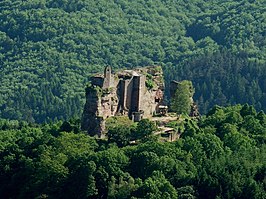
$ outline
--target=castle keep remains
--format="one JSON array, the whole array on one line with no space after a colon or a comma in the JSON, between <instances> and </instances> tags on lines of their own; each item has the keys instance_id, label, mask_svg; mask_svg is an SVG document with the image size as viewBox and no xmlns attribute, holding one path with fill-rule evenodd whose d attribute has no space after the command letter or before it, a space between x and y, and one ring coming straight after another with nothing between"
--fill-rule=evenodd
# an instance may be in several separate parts
<instances>
[{"instance_id":1,"label":"castle keep remains","mask_svg":"<svg viewBox=\"0 0 266 199\"><path fill-rule=\"evenodd\" d=\"M105 68L104 75L101 74L95 75L91 78L91 84L86 89L86 102L83 113L81 124L81 128L87 131L91 136L96 134L101 137L102 137L105 130L105 121L108 117L122 115L127 116L134 121L138 121L144 118L149 118L154 114L159 112L159 108L162 104L164 87L163 75L161 67L151 67L139 68L132 70L124 70L113 74L109 66Z\"/></svg>"}]
</instances>

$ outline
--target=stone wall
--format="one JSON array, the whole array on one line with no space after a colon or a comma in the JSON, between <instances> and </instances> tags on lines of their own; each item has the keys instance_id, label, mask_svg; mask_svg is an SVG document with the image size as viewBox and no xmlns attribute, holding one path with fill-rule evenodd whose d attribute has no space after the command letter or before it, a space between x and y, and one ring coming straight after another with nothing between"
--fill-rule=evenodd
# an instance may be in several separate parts
<instances>
[{"instance_id":1,"label":"stone wall","mask_svg":"<svg viewBox=\"0 0 266 199\"><path fill-rule=\"evenodd\" d=\"M135 113L135 119L139 119L143 117L151 117L156 112L159 105L162 104L164 87L162 69L158 67L150 67L140 68L133 70L128 70L120 71L114 74L112 72L110 67L106 67L103 76L96 75L91 78L91 85L86 90L86 102L82 117L82 129L87 131L91 135L97 135L101 137L104 135L106 118L117 115L125 115L132 119L132 114ZM149 81L154 85L151 89L147 87L147 77L149 77Z\"/></svg>"},{"instance_id":2,"label":"stone wall","mask_svg":"<svg viewBox=\"0 0 266 199\"><path fill-rule=\"evenodd\" d=\"M108 88L113 87L113 77L112 73L111 68L110 66L107 66L104 71L104 80L103 87L101 88L105 89Z\"/></svg>"},{"instance_id":3,"label":"stone wall","mask_svg":"<svg viewBox=\"0 0 266 199\"><path fill-rule=\"evenodd\" d=\"M103 120L100 118L102 114L101 109L101 99L100 94L101 96L101 90L96 86L91 86L86 88L86 102L84 108L83 114L81 122L81 128L84 130L91 130L87 132L91 135L94 135L98 133L98 136L101 136L100 132L105 131L105 128Z\"/></svg>"}]
</instances>

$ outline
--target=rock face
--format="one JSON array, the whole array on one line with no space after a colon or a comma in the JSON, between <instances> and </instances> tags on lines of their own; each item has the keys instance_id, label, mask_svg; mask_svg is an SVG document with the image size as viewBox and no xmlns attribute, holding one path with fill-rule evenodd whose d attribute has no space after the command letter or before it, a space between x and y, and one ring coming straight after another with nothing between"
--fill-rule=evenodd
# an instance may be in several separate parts
<instances>
[{"instance_id":1,"label":"rock face","mask_svg":"<svg viewBox=\"0 0 266 199\"><path fill-rule=\"evenodd\" d=\"M147 118L159 112L159 105L162 105L164 88L163 74L161 67L155 66L150 67L140 68L137 69L120 71L113 75L110 67L106 67L103 75L96 75L91 78L91 84L86 89L86 103L84 107L81 124L82 130L86 130L91 135L97 135L100 137L104 137L105 127L105 121L108 117L120 115L128 116L131 120L138 121L143 118Z\"/></svg>"},{"instance_id":2,"label":"rock face","mask_svg":"<svg viewBox=\"0 0 266 199\"><path fill-rule=\"evenodd\" d=\"M191 117L196 117L196 118L200 117L200 112L199 112L197 104L194 102L193 103L191 106L190 118Z\"/></svg>"}]
</instances>

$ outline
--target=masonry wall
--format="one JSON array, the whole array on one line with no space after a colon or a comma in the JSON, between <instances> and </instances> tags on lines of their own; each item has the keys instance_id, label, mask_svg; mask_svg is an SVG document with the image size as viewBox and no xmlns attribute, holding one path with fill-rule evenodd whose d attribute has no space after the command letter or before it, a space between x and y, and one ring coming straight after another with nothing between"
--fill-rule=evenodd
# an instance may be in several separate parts
<instances>
[{"instance_id":1,"label":"masonry wall","mask_svg":"<svg viewBox=\"0 0 266 199\"><path fill-rule=\"evenodd\" d=\"M105 126L105 120L109 117L117 115L125 115L131 118L133 112L145 113L144 114L145 117L150 117L156 111L156 107L162 102L154 99L158 97L157 91L161 89L164 82L157 81L160 74L153 75L155 79L156 77L155 86L152 90L148 90L145 84L146 80L146 76L148 69L144 68L136 70L126 70L119 73L119 75L111 73L111 68L106 67L104 74L104 78L93 77L91 84L95 83L98 85L92 85L92 91L86 93L86 101L82 118L82 129L88 131L92 135L97 133L100 137L104 134ZM95 92L94 90L97 90L101 92ZM160 99L163 97L159 95ZM102 84L102 87L99 86Z\"/></svg>"},{"instance_id":2,"label":"masonry wall","mask_svg":"<svg viewBox=\"0 0 266 199\"><path fill-rule=\"evenodd\" d=\"M104 71L104 81L103 86L102 88L104 89L109 88L113 86L113 76L111 72L111 67L107 66Z\"/></svg>"},{"instance_id":3,"label":"masonry wall","mask_svg":"<svg viewBox=\"0 0 266 199\"><path fill-rule=\"evenodd\" d=\"M138 88L139 82L139 76L134 76L133 81L132 97L131 100L132 100L131 103L131 107L130 114L132 114L132 112L137 112L139 109L139 86Z\"/></svg>"},{"instance_id":4,"label":"masonry wall","mask_svg":"<svg viewBox=\"0 0 266 199\"><path fill-rule=\"evenodd\" d=\"M128 82L127 84L126 80L121 80L120 84L119 88L120 87L119 91L120 95L119 109L119 113L123 114L126 106L126 98L127 90L127 86Z\"/></svg>"},{"instance_id":5,"label":"masonry wall","mask_svg":"<svg viewBox=\"0 0 266 199\"><path fill-rule=\"evenodd\" d=\"M127 109L127 113L128 115L131 110L132 96L134 83L133 80L133 76L131 79L127 80L128 84L127 82L127 86L126 101L125 108Z\"/></svg>"}]
</instances>

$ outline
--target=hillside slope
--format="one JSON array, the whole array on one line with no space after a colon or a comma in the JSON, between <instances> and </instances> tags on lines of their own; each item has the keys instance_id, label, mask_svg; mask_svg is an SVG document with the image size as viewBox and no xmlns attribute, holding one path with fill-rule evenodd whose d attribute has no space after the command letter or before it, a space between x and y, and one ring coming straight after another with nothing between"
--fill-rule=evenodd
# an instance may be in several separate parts
<instances>
[{"instance_id":1,"label":"hillside slope","mask_svg":"<svg viewBox=\"0 0 266 199\"><path fill-rule=\"evenodd\" d=\"M199 70L206 65L210 68L215 67L218 71L227 66L226 64L222 65L220 60L213 59L214 63L204 64L197 70L198 60L203 60L214 53L221 51L231 55L232 60L243 59L252 70L257 67L256 71L260 74L254 79L253 74L241 73L239 79L249 77L248 81L239 82L244 87L249 84L249 79L253 80L261 94L260 98L252 92L244 92L242 99L246 99L246 95L252 95L253 99L240 101L235 97L237 88L232 88L232 95L225 96L226 100L221 105L230 103L249 102L266 111L265 98L265 81L266 37L265 0L250 1L214 0L209 1L197 0L192 2L165 0L139 0L135 1L123 0L98 1L90 0L67 0L17 1L2 0L0 6L0 116L4 118L21 119L31 122L42 122L57 119L64 119L80 115L84 102L84 87L91 72L102 71L105 65L110 65L116 69L159 64L164 67L167 82L171 79L190 79L195 84L199 84L197 98L203 111L208 109L214 102L219 104L217 99L219 95L201 97L202 84L209 79L202 78L198 81ZM210 81L208 88L212 92L216 89L225 90L224 85ZM179 68L189 69L192 74L183 73ZM212 78L221 81L214 72ZM238 73L238 69L232 72ZM230 67L234 68L233 62ZM207 77L203 71L203 76Z\"/></svg>"}]
</instances>

